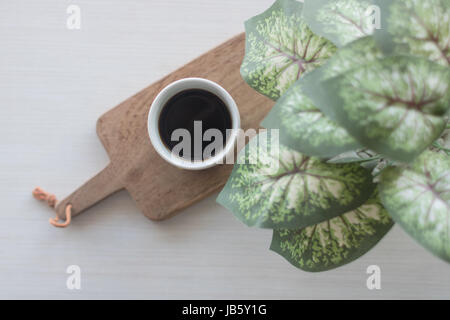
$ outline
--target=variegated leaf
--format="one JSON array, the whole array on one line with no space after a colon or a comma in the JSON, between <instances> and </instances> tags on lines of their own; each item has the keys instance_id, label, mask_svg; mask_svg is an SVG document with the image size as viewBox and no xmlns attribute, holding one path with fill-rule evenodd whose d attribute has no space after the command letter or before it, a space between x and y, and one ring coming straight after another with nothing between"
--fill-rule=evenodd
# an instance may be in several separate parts
<instances>
[{"instance_id":1,"label":"variegated leaf","mask_svg":"<svg viewBox=\"0 0 450 320\"><path fill-rule=\"evenodd\" d=\"M381 8L381 15L383 19L384 27L376 31L374 35L377 40L386 53L402 53L425 57L432 61L439 63L445 66L450 66L450 1L446 0L411 0L403 1L381 0L375 0L375 4Z\"/></svg>"},{"instance_id":2,"label":"variegated leaf","mask_svg":"<svg viewBox=\"0 0 450 320\"><path fill-rule=\"evenodd\" d=\"M379 242L390 229L394 223L380 202L376 191L367 202L358 208L323 222L297 230L274 230L271 249L282 256L295 266L305 271L316 272L329 270L351 262L367 252Z\"/></svg>"},{"instance_id":3,"label":"variegated leaf","mask_svg":"<svg viewBox=\"0 0 450 320\"><path fill-rule=\"evenodd\" d=\"M380 187L382 202L395 221L401 226L414 238L425 247L441 258L450 262L450 157L442 153L426 151L409 166L393 167L384 170L381 176Z\"/></svg>"},{"instance_id":4,"label":"variegated leaf","mask_svg":"<svg viewBox=\"0 0 450 320\"><path fill-rule=\"evenodd\" d=\"M361 147L354 138L348 134L346 130L323 114L320 109L316 108L310 99L303 94L302 89L303 84L307 77L305 77L295 83L278 101L269 114L262 123L263 128L280 129L280 140L281 144L298 151L306 155L324 158L329 158L346 151L355 149Z\"/></svg>"},{"instance_id":5,"label":"variegated leaf","mask_svg":"<svg viewBox=\"0 0 450 320\"><path fill-rule=\"evenodd\" d=\"M384 55L377 45L373 37L369 36L354 41L339 49L333 57L328 60L326 64L321 68L323 75L322 80L326 80L351 70L355 69L382 58Z\"/></svg>"},{"instance_id":6,"label":"variegated leaf","mask_svg":"<svg viewBox=\"0 0 450 320\"><path fill-rule=\"evenodd\" d=\"M303 14L305 19L312 30L317 34L329 39L339 47L341 47L355 40L372 34L374 30L372 12L371 8L372 0L306 0L304 6Z\"/></svg>"},{"instance_id":7,"label":"variegated leaf","mask_svg":"<svg viewBox=\"0 0 450 320\"><path fill-rule=\"evenodd\" d=\"M365 37L360 39L356 40L341 48L328 60L326 64L315 70L302 79L301 86L304 94L311 99L318 108L326 112L327 117L331 119L336 120L335 110L331 108L327 107L329 98L328 93L322 85L321 82L335 77L352 70L360 68L382 58L383 54L377 46L373 37Z\"/></svg>"},{"instance_id":8,"label":"variegated leaf","mask_svg":"<svg viewBox=\"0 0 450 320\"><path fill-rule=\"evenodd\" d=\"M356 208L365 202L373 192L374 186L370 172L366 170L357 164L329 164L312 157L306 156L282 145L278 146L275 140L269 140L269 144L264 143L264 136L260 134L250 142L238 157L238 161L227 184L219 196L218 202L234 213L236 217L249 226L256 226L264 228L282 228L297 229L317 223Z\"/></svg>"},{"instance_id":9,"label":"variegated leaf","mask_svg":"<svg viewBox=\"0 0 450 320\"><path fill-rule=\"evenodd\" d=\"M450 69L446 68L422 58L399 56L392 56L377 61L334 78L328 80L322 83L322 98L317 104L324 113L331 116L363 145L394 160L407 162L411 161L434 142L442 133L446 126L447 120L445 115L450 106Z\"/></svg>"},{"instance_id":10,"label":"variegated leaf","mask_svg":"<svg viewBox=\"0 0 450 320\"><path fill-rule=\"evenodd\" d=\"M326 158L335 156L343 152L361 147L362 146L328 115L326 116L316 106L312 99L320 101L326 96L321 90L320 81L331 78L345 72L365 65L382 57L382 54L371 37L366 37L357 40L339 50L321 67L314 70L299 80L285 93L262 123L263 128L280 128L280 140L282 144L307 155Z\"/></svg>"},{"instance_id":11,"label":"variegated leaf","mask_svg":"<svg viewBox=\"0 0 450 320\"><path fill-rule=\"evenodd\" d=\"M336 50L335 46L327 40L314 34L305 23L302 17L303 4L293 0L277 0L271 8L262 14L251 19L246 22L246 53L241 68L241 75L247 83L256 90L272 99L276 100L297 80L304 74L323 64Z\"/></svg>"}]
</instances>

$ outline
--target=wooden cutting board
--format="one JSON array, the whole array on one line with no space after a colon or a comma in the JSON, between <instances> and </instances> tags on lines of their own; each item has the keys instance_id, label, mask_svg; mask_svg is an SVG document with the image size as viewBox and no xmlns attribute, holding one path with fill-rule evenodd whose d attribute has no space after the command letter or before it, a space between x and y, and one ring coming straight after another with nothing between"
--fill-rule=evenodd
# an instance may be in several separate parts
<instances>
[{"instance_id":1,"label":"wooden cutting board","mask_svg":"<svg viewBox=\"0 0 450 320\"><path fill-rule=\"evenodd\" d=\"M110 164L102 171L57 205L56 210L59 217L65 219L65 206L72 204L72 216L75 216L112 194L122 189L126 189L144 215L153 220L162 220L170 217L179 211L206 197L221 188L226 182L232 169L232 165L222 165L201 171L190 171L179 169L167 163L156 153L150 142L147 129L148 113L153 100L163 88L174 81L189 77L197 77L209 79L221 85L230 93L237 103L241 116L241 125L244 130L251 128L256 129L273 104L271 100L259 94L247 85L240 76L240 66L244 57L245 45L245 34L241 34L203 55L128 99L102 116L97 122L97 133L111 160Z\"/></svg>"}]
</instances>

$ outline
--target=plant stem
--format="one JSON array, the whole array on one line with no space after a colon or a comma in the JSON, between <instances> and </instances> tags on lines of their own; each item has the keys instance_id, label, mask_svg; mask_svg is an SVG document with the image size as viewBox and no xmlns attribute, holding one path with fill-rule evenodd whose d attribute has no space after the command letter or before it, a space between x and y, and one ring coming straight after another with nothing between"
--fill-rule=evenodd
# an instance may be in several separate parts
<instances>
[{"instance_id":1,"label":"plant stem","mask_svg":"<svg viewBox=\"0 0 450 320\"><path fill-rule=\"evenodd\" d=\"M433 146L443 151L448 155L450 155L450 149L447 148L443 146L438 142L437 141L433 143Z\"/></svg>"},{"instance_id":2,"label":"plant stem","mask_svg":"<svg viewBox=\"0 0 450 320\"><path fill-rule=\"evenodd\" d=\"M379 155L376 156L368 158L365 158L359 161L357 161L361 163L368 162L376 160L379 160L383 158Z\"/></svg>"}]
</instances>

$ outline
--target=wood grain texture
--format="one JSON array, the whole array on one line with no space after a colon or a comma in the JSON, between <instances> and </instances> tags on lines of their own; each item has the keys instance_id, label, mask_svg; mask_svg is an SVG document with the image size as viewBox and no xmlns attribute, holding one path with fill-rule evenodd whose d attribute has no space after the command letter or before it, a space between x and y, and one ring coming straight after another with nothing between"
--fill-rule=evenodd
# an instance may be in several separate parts
<instances>
[{"instance_id":1,"label":"wood grain texture","mask_svg":"<svg viewBox=\"0 0 450 320\"><path fill-rule=\"evenodd\" d=\"M240 74L240 68L245 50L245 34L242 33L203 55L131 97L101 117L97 124L97 133L111 159L111 164L104 170L58 204L56 210L60 218L65 219L65 208L67 204L72 204L72 216L76 216L93 205L123 188L128 191L144 215L153 220L163 220L215 192L225 184L232 169L232 165L220 165L206 170L196 171L182 170L171 165L161 158L154 149L149 140L147 126L148 113L153 100L162 89L176 80L192 77L206 78L219 84L229 92L236 102L241 115L241 126L244 130L259 128L259 124L273 105L272 101L253 90L244 82Z\"/></svg>"}]
</instances>

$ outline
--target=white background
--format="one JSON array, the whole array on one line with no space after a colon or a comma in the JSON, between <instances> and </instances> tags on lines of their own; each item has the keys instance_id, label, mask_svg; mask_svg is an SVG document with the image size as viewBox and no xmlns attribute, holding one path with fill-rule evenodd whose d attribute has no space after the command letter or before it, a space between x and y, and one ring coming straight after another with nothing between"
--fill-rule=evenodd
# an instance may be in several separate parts
<instances>
[{"instance_id":1,"label":"white background","mask_svg":"<svg viewBox=\"0 0 450 320\"><path fill-rule=\"evenodd\" d=\"M247 228L216 203L213 196L184 211L173 219L162 223L153 223L141 215L126 192L115 195L75 219L68 229L55 229L46 222L53 214L48 208L31 197L32 188L39 185L63 198L106 165L108 158L95 133L96 120L102 114L138 91L201 54L242 31L244 20L268 8L273 0L141 0L65 0L15 1L0 0L0 272L0 298L173 298L274 299L359 298L450 298L450 266L427 252L397 226L374 249L357 261L333 271L315 274L300 271L268 249L271 239L271 231ZM72 32L66 28L66 9L70 3L79 5L82 12L82 30ZM74 263L82 268L82 290L70 292L66 287L66 268ZM382 290L372 292L366 288L366 268L372 264L380 265L382 273Z\"/></svg>"}]
</instances>

